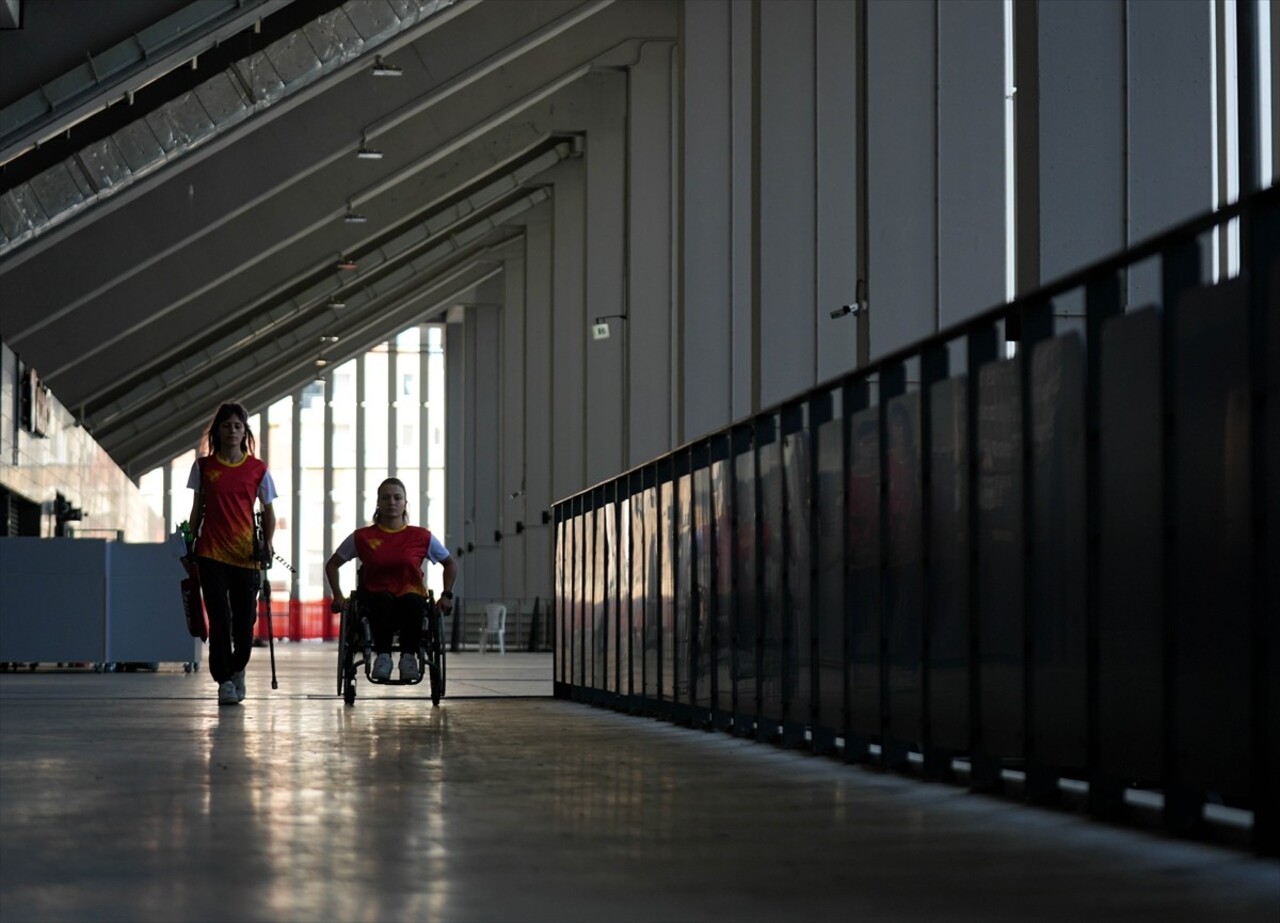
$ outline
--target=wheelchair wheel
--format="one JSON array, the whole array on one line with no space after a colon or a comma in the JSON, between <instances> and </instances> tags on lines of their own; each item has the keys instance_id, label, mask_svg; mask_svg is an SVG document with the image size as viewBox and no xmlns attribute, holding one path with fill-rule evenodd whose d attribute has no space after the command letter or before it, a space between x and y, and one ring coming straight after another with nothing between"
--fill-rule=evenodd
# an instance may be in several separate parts
<instances>
[{"instance_id":1,"label":"wheelchair wheel","mask_svg":"<svg viewBox=\"0 0 1280 923\"><path fill-rule=\"evenodd\" d=\"M444 691L444 656L442 650L428 664L431 692L432 705L438 706Z\"/></svg>"},{"instance_id":2,"label":"wheelchair wheel","mask_svg":"<svg viewBox=\"0 0 1280 923\"><path fill-rule=\"evenodd\" d=\"M348 638L348 613L350 606L349 602L342 606L338 641L339 645L337 668L337 694L343 694L349 668L348 662L351 658L351 650Z\"/></svg>"},{"instance_id":3,"label":"wheelchair wheel","mask_svg":"<svg viewBox=\"0 0 1280 923\"><path fill-rule=\"evenodd\" d=\"M354 706L355 703L356 693L354 681L348 681L343 692L343 697L344 701L347 706Z\"/></svg>"},{"instance_id":4,"label":"wheelchair wheel","mask_svg":"<svg viewBox=\"0 0 1280 923\"><path fill-rule=\"evenodd\" d=\"M438 613L434 613L428 629L427 642L427 662L431 696L433 705L437 706L445 691L445 649L441 629L441 620Z\"/></svg>"}]
</instances>

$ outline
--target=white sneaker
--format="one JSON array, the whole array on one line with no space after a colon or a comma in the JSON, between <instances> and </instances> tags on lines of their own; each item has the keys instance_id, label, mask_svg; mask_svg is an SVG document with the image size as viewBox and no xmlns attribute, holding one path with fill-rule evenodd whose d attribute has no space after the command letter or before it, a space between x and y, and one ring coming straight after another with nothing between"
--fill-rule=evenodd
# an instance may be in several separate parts
<instances>
[{"instance_id":1,"label":"white sneaker","mask_svg":"<svg viewBox=\"0 0 1280 923\"><path fill-rule=\"evenodd\" d=\"M235 689L237 697L237 702L243 701L246 694L245 671L242 670L233 675L232 679Z\"/></svg>"},{"instance_id":2,"label":"white sneaker","mask_svg":"<svg viewBox=\"0 0 1280 923\"><path fill-rule=\"evenodd\" d=\"M376 658L371 673L371 679L378 681L385 681L390 679L392 663L390 653L379 653Z\"/></svg>"},{"instance_id":3,"label":"white sneaker","mask_svg":"<svg viewBox=\"0 0 1280 923\"><path fill-rule=\"evenodd\" d=\"M239 704L240 699L233 681L228 680L221 683L218 688L218 701L219 705Z\"/></svg>"},{"instance_id":4,"label":"white sneaker","mask_svg":"<svg viewBox=\"0 0 1280 923\"><path fill-rule=\"evenodd\" d=\"M400 658L399 665L400 676L401 680L409 682L416 682L421 679L421 674L416 656L410 653L403 653Z\"/></svg>"}]
</instances>

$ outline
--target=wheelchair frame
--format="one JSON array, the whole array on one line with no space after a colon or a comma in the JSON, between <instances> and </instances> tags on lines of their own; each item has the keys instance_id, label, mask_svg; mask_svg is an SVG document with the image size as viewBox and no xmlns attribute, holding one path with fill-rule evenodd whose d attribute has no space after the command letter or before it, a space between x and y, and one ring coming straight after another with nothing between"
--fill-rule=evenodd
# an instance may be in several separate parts
<instances>
[{"instance_id":1,"label":"wheelchair frame","mask_svg":"<svg viewBox=\"0 0 1280 923\"><path fill-rule=\"evenodd\" d=\"M354 706L356 695L355 683L359 669L363 667L365 677L371 684L394 685L415 685L427 678L433 705L438 705L445 692L445 675L446 653L443 636L441 616L433 595L429 593L424 599L422 645L417 652L419 675L418 680L391 679L381 680L373 678L371 673L374 657L372 633L368 615L360 612L362 592L357 590L348 597L341 611L337 677L337 690L348 706ZM404 653L397 631L390 654Z\"/></svg>"}]
</instances>

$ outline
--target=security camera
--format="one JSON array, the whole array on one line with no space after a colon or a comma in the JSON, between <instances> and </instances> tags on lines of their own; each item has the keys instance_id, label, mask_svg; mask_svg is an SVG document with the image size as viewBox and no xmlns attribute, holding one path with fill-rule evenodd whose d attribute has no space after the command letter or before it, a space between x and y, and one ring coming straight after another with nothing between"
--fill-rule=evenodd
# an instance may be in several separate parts
<instances>
[{"instance_id":1,"label":"security camera","mask_svg":"<svg viewBox=\"0 0 1280 923\"><path fill-rule=\"evenodd\" d=\"M846 304L833 309L830 313L831 319L836 319L855 312L855 308L853 305Z\"/></svg>"}]
</instances>

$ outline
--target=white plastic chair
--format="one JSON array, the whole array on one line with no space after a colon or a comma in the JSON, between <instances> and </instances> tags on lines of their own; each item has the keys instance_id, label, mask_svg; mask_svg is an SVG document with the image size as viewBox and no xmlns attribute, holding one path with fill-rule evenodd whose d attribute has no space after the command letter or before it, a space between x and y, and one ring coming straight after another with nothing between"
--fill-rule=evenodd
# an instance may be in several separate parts
<instances>
[{"instance_id":1,"label":"white plastic chair","mask_svg":"<svg viewBox=\"0 0 1280 923\"><path fill-rule=\"evenodd\" d=\"M485 653L490 636L496 635L499 644L500 654L505 655L505 631L506 609L505 605L499 604L487 604L485 608L486 620L480 635L480 653Z\"/></svg>"}]
</instances>

